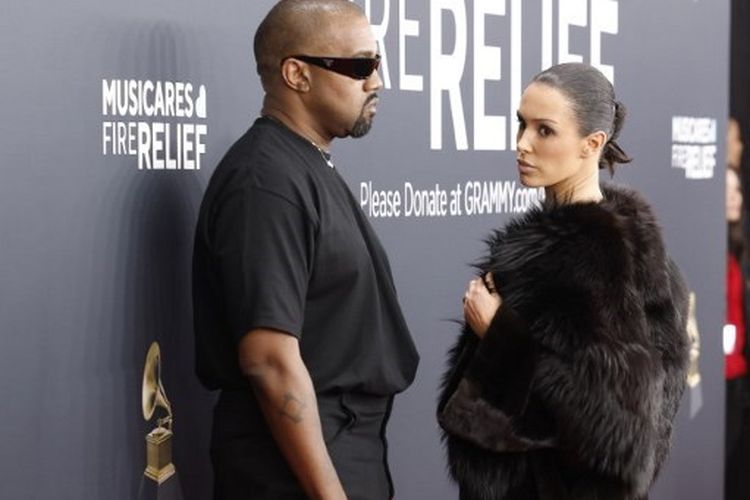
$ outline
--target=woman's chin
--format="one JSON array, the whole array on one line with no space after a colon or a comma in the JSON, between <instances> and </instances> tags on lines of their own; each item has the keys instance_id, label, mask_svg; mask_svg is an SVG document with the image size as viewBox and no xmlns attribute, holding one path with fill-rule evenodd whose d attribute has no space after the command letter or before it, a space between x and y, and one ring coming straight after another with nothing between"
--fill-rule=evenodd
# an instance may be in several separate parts
<instances>
[{"instance_id":1,"label":"woman's chin","mask_svg":"<svg viewBox=\"0 0 750 500\"><path fill-rule=\"evenodd\" d=\"M522 185L527 188L534 188L543 187L542 183L537 179L535 179L531 176L520 174L519 176L519 180Z\"/></svg>"}]
</instances>

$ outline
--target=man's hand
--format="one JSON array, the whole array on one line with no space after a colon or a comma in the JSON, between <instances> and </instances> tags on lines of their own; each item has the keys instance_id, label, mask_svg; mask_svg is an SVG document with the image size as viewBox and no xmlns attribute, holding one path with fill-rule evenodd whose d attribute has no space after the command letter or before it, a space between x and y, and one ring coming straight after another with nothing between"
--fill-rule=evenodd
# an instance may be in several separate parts
<instances>
[{"instance_id":1,"label":"man's hand","mask_svg":"<svg viewBox=\"0 0 750 500\"><path fill-rule=\"evenodd\" d=\"M463 300L464 318L474 333L481 338L485 335L492 319L502 305L502 300L496 289L491 272L486 274L483 278L476 278L471 280L468 285Z\"/></svg>"}]
</instances>

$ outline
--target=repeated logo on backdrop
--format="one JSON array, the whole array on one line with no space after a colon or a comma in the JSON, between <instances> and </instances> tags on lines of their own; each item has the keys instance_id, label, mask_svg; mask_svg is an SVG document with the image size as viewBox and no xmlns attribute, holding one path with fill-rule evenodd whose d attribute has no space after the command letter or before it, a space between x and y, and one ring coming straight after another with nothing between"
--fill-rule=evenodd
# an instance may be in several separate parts
<instances>
[{"instance_id":1,"label":"repeated logo on backdrop","mask_svg":"<svg viewBox=\"0 0 750 500\"><path fill-rule=\"evenodd\" d=\"M713 178L716 164L717 142L717 119L705 117L673 116L672 121L672 167L685 170L685 178L690 179L708 179Z\"/></svg>"},{"instance_id":2,"label":"repeated logo on backdrop","mask_svg":"<svg viewBox=\"0 0 750 500\"><path fill-rule=\"evenodd\" d=\"M103 79L101 87L102 125L102 155L107 156L127 156L135 158L138 170L199 170L206 150L207 128L207 104L206 87L189 82L124 79Z\"/></svg>"},{"instance_id":3,"label":"repeated logo on backdrop","mask_svg":"<svg viewBox=\"0 0 750 500\"><path fill-rule=\"evenodd\" d=\"M598 68L614 83L615 67L604 60L603 51L619 30L619 3L615 0L539 0L532 10L530 1L514 0L434 0L429 2L429 16L423 19L410 17L405 0L398 1L398 12L391 12L391 2L387 0L365 0L364 6L380 48L382 60L382 74L385 87L420 93L425 91L425 75L415 73L413 60L408 57L409 45L429 31L429 73L428 89L430 101L430 150L441 150L453 147L457 150L501 151L514 149L517 126L515 117L525 80L521 69L530 63L539 67L534 73L557 63L570 62L585 62ZM489 112L486 108L488 83L505 96L503 110ZM493 38L491 30L486 27L488 22L508 23L509 29L503 30L500 41L488 41ZM397 38L398 50L398 66L391 64L385 41ZM538 33L541 48L532 50L523 44L528 32ZM444 144L443 132L446 128L454 131L453 144ZM572 43L574 30L587 41L581 48ZM373 3L383 12L377 21L372 19ZM467 83L472 84L472 101L464 92ZM449 106L443 106L445 96Z\"/></svg>"}]
</instances>

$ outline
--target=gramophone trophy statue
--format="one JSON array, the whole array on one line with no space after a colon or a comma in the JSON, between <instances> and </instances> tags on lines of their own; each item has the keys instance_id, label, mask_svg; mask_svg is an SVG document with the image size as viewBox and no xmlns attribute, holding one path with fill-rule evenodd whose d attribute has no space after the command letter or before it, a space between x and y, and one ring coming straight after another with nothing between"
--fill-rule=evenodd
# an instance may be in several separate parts
<instances>
[{"instance_id":1,"label":"gramophone trophy statue","mask_svg":"<svg viewBox=\"0 0 750 500\"><path fill-rule=\"evenodd\" d=\"M690 345L689 358L690 363L687 378L687 383L690 395L690 419L694 418L703 405L700 366L700 335L696 315L696 294L692 291L689 295L689 306L687 322L687 331Z\"/></svg>"},{"instance_id":2,"label":"gramophone trophy statue","mask_svg":"<svg viewBox=\"0 0 750 500\"><path fill-rule=\"evenodd\" d=\"M182 493L174 465L172 461L172 413L171 406L167 398L161 378L160 348L157 342L153 342L148 350L144 369L142 389L142 405L144 420L150 421L159 407L167 414L156 419L157 426L146 435L146 467L141 482L139 500L182 500Z\"/></svg>"}]
</instances>

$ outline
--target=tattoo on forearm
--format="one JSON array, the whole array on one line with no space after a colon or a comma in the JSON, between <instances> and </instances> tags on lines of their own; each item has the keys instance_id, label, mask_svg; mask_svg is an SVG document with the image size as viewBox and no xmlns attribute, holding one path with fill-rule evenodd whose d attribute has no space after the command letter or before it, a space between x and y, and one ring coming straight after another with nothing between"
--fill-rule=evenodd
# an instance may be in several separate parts
<instances>
[{"instance_id":1,"label":"tattoo on forearm","mask_svg":"<svg viewBox=\"0 0 750 500\"><path fill-rule=\"evenodd\" d=\"M288 418L295 423L299 423L303 420L302 413L307 405L301 400L289 393L285 393L284 396L284 401L280 413L280 415Z\"/></svg>"}]
</instances>

